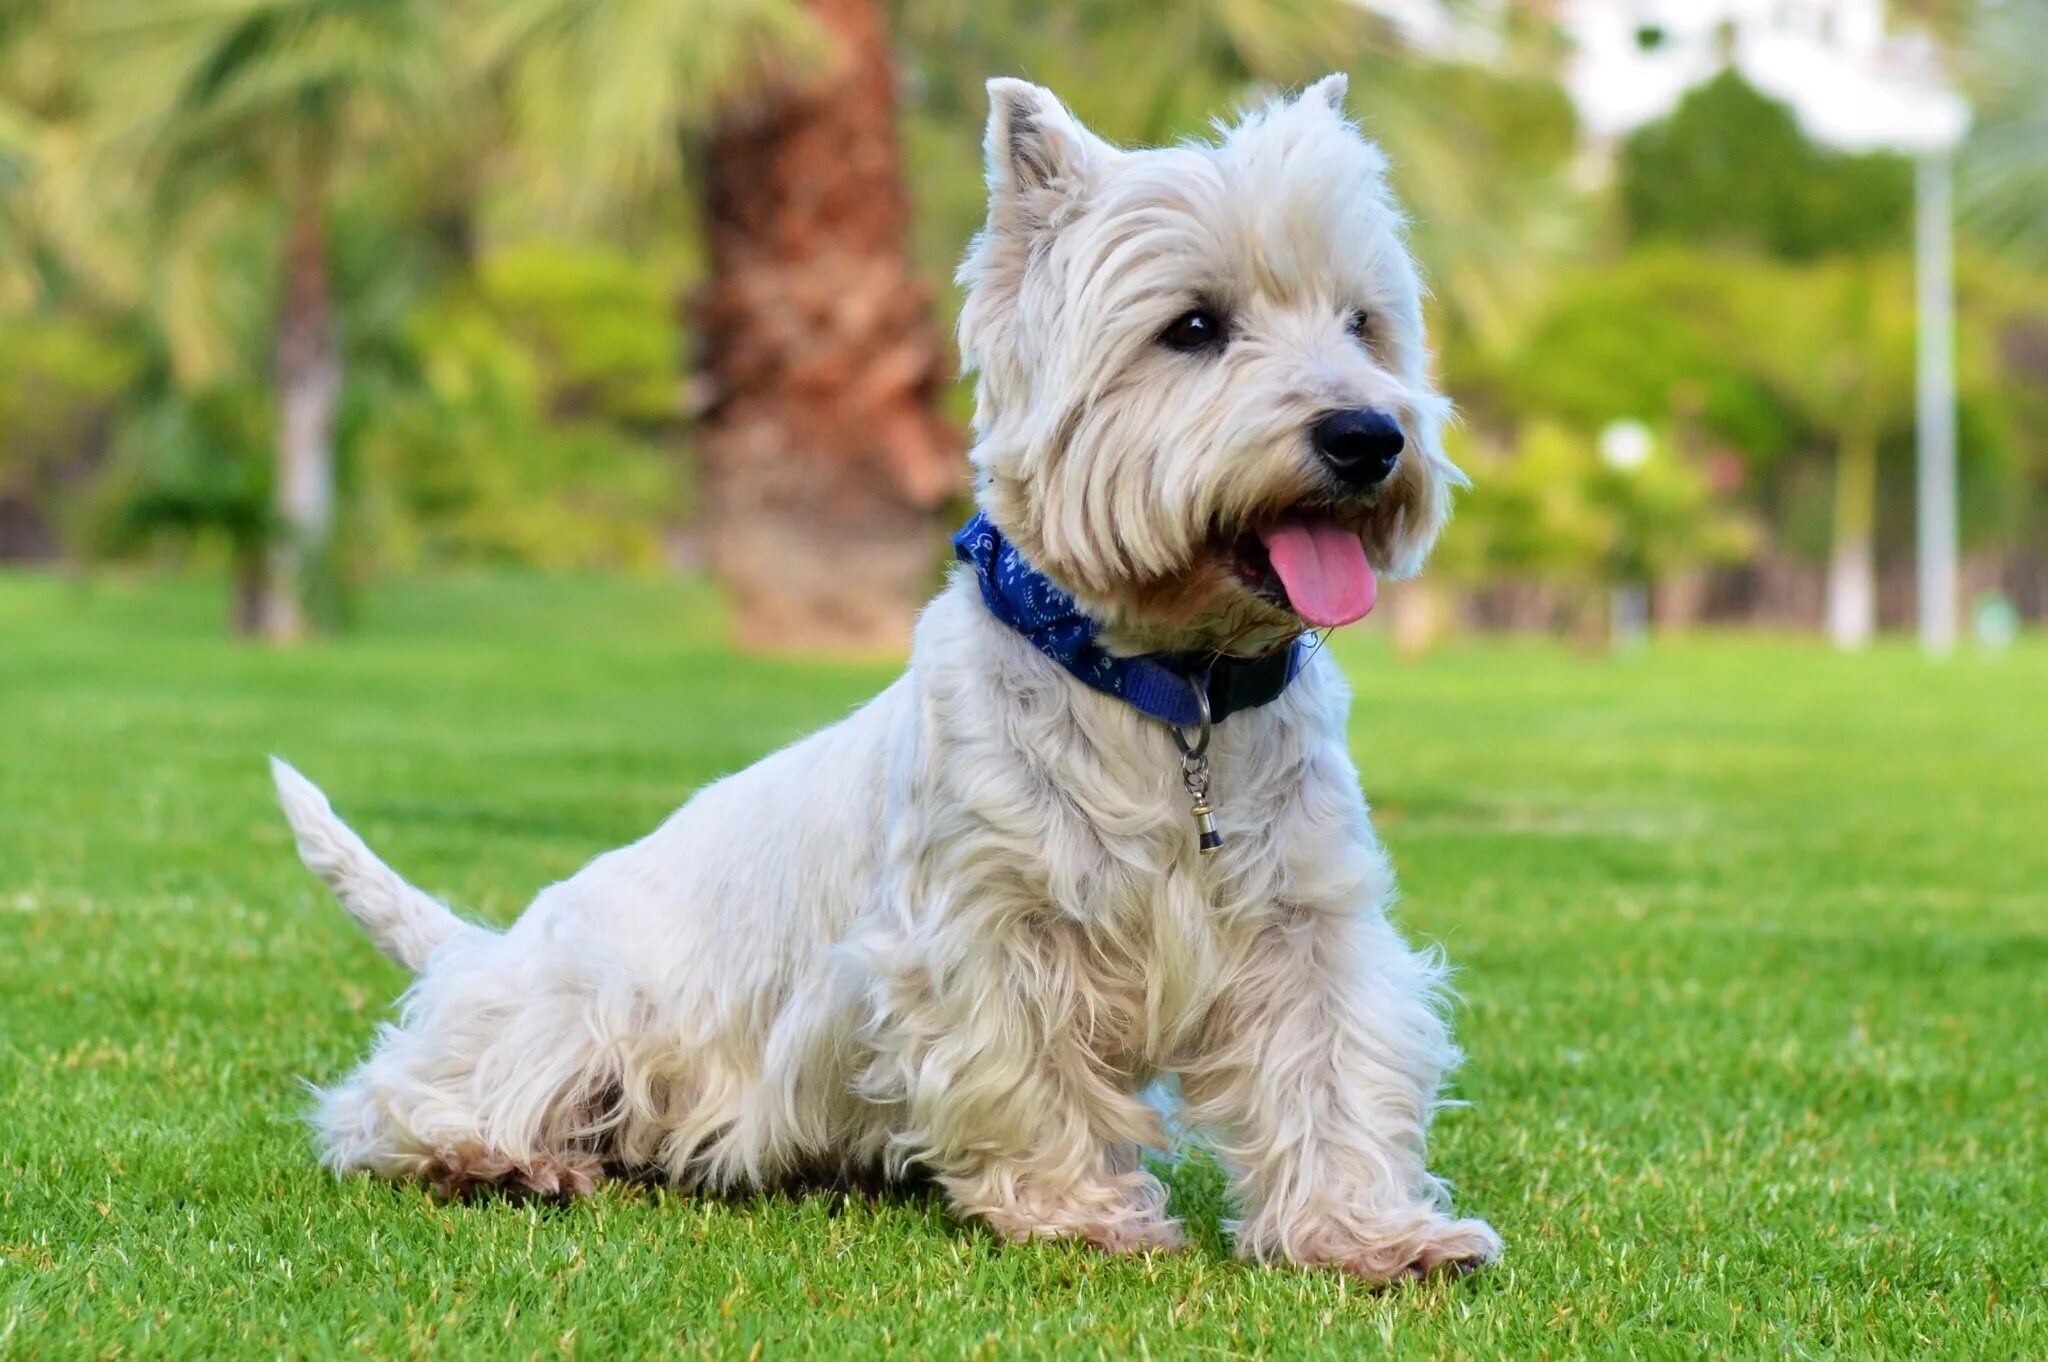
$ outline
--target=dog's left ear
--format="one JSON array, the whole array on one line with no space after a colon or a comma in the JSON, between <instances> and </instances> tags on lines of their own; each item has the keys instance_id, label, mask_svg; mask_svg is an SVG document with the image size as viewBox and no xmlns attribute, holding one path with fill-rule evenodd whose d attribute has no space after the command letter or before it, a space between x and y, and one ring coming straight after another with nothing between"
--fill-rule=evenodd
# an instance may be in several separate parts
<instances>
[{"instance_id":1,"label":"dog's left ear","mask_svg":"<svg viewBox=\"0 0 2048 1362\"><path fill-rule=\"evenodd\" d=\"M1348 75L1338 72L1326 76L1305 88L1297 99L1298 104L1309 107L1321 105L1341 119L1346 117L1345 103L1348 90Z\"/></svg>"}]
</instances>

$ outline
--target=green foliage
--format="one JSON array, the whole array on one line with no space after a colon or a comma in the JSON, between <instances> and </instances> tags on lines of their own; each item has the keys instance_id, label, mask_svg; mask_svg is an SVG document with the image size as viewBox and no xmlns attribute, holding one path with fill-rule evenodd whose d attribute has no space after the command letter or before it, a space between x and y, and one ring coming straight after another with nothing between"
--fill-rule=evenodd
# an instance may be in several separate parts
<instances>
[{"instance_id":1,"label":"green foliage","mask_svg":"<svg viewBox=\"0 0 2048 1362\"><path fill-rule=\"evenodd\" d=\"M479 261L476 288L454 287L412 312L403 341L405 383L363 431L364 453L379 492L374 535L394 565L467 561L528 564L547 569L650 569L662 562L662 536L683 509L676 457L660 436L674 422L682 381L676 334L656 278L617 253L530 245Z\"/></svg>"},{"instance_id":2,"label":"green foliage","mask_svg":"<svg viewBox=\"0 0 2048 1362\"><path fill-rule=\"evenodd\" d=\"M986 111L982 85L989 75L1015 71L1056 89L1095 130L1114 141L1154 144L1205 130L1213 119L1245 99L1254 83L1298 84L1325 74L1377 39L1372 20L1360 7L1337 0L1088 0L1052 7L1021 0L904 0L899 8L901 30L913 45L912 87L916 104L926 114L978 128Z\"/></svg>"},{"instance_id":3,"label":"green foliage","mask_svg":"<svg viewBox=\"0 0 2048 1362\"><path fill-rule=\"evenodd\" d=\"M1899 248L1906 242L1912 197L1910 162L1891 153L1841 154L1818 149L1801 133L1790 107L1764 96L1730 69L1687 95L1669 118L1638 130L1627 139L1620 157L1620 200L1633 239L1752 249L1788 260L1805 260L1831 252Z\"/></svg>"},{"instance_id":4,"label":"green foliage","mask_svg":"<svg viewBox=\"0 0 2048 1362\"><path fill-rule=\"evenodd\" d=\"M101 431L112 422L117 405L138 377L141 359L125 339L80 317L28 316L0 319L0 490L44 482L78 466L99 441Z\"/></svg>"},{"instance_id":5,"label":"green foliage","mask_svg":"<svg viewBox=\"0 0 2048 1362\"><path fill-rule=\"evenodd\" d=\"M268 542L271 531L269 450L274 437L274 415L267 391L260 386L224 384L199 390L170 389L138 409L121 430L110 469L98 487L92 541L98 552L114 555L132 553L167 539L202 543L219 538L237 551L252 552Z\"/></svg>"},{"instance_id":6,"label":"green foliage","mask_svg":"<svg viewBox=\"0 0 2048 1362\"><path fill-rule=\"evenodd\" d=\"M1886 509L1880 519L1888 541L1902 549L1910 536L1914 394L1915 319L1910 262L1897 254L1842 256L1795 264L1665 246L1635 251L1601 267L1570 272L1512 352L1472 369L1468 406L1474 419L1496 429L1519 430L1528 421L1554 421L1586 433L1617 420L1637 420L1665 430L1715 464L1732 466L1745 501L1773 524L1777 546L1814 557L1826 548L1829 492L1821 469L1848 442L1880 459ZM2025 284L1972 257L1964 259L1958 376L1962 426L1966 539L1976 544L2013 530L2013 510L2030 502L2048 465L2048 441L2024 418L2029 383L1994 340L2038 305Z\"/></svg>"},{"instance_id":7,"label":"green foliage","mask_svg":"<svg viewBox=\"0 0 2048 1362\"><path fill-rule=\"evenodd\" d=\"M1519 413L1544 414L1590 431L1618 419L1702 429L1758 465L1767 465L1789 451L1799 436L1783 396L1757 371L1748 348L1743 299L1757 266L1737 260L1669 249L1635 254L1568 274L1518 347L1477 376L1473 391L1476 410L1497 420L1511 420Z\"/></svg>"},{"instance_id":8,"label":"green foliage","mask_svg":"<svg viewBox=\"0 0 2048 1362\"><path fill-rule=\"evenodd\" d=\"M136 139L143 154L141 168L165 209L174 211L192 195L259 178L271 192L297 192L334 171L351 154L408 131L441 109L451 74L443 62L445 6L424 0L128 0L83 0L103 79L119 91L106 101L116 138Z\"/></svg>"},{"instance_id":9,"label":"green foliage","mask_svg":"<svg viewBox=\"0 0 2048 1362\"><path fill-rule=\"evenodd\" d=\"M464 0L462 31L449 53L462 69L504 92L504 113L519 135L514 150L539 182L533 188L540 198L563 207L579 222L640 201L681 174L680 137L707 129L722 110L741 104L766 81L793 76L827 57L826 47L798 0Z\"/></svg>"},{"instance_id":10,"label":"green foliage","mask_svg":"<svg viewBox=\"0 0 2048 1362\"><path fill-rule=\"evenodd\" d=\"M561 415L592 415L622 426L659 429L677 420L681 387L681 338L664 278L623 253L600 245L571 246L530 241L492 253L477 263L478 289L509 330L544 360L547 389L541 396L548 410Z\"/></svg>"},{"instance_id":11,"label":"green foliage","mask_svg":"<svg viewBox=\"0 0 2048 1362\"><path fill-rule=\"evenodd\" d=\"M1752 535L1702 467L1674 451L1668 437L1654 441L1649 457L1636 467L1618 470L1601 459L1595 437L1547 420L1525 425L1516 447L1505 456L1466 455L1476 484L1461 502L1451 571L1486 580L1516 579L1579 588L1631 582L1658 582L1683 569L1740 559L1752 548Z\"/></svg>"},{"instance_id":12,"label":"green foliage","mask_svg":"<svg viewBox=\"0 0 2048 1362\"><path fill-rule=\"evenodd\" d=\"M1392 160L1391 178L1411 221L1410 239L1432 293L1433 343L1460 364L1477 364L1520 343L1524 329L1544 304L1549 276L1559 264L1581 253L1584 225L1582 206L1567 182L1577 147L1578 124L1568 96L1550 72L1488 68L1476 64L1418 60L1410 55L1381 53L1352 64L1352 103L1366 132L1381 143Z\"/></svg>"}]
</instances>

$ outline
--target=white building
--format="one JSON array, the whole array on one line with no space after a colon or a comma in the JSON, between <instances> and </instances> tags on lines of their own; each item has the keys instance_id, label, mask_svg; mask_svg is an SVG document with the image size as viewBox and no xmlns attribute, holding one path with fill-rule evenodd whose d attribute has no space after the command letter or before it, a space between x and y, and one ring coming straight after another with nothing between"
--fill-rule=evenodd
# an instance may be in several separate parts
<instances>
[{"instance_id":1,"label":"white building","mask_svg":"<svg viewBox=\"0 0 2048 1362\"><path fill-rule=\"evenodd\" d=\"M1885 0L1549 0L1574 50L1565 79L1590 140L1599 146L1669 113L1687 91L1711 78L1730 62L1751 85L1792 106L1807 135L1822 145L1858 151L1882 148L1912 153L1951 148L1968 126L1968 108L1942 81L1932 45L1920 34L1895 32L1887 24ZM1508 0L1479 0L1454 8L1438 0L1359 0L1392 22L1418 47L1444 55L1483 60L1495 50L1499 18Z\"/></svg>"},{"instance_id":2,"label":"white building","mask_svg":"<svg viewBox=\"0 0 2048 1362\"><path fill-rule=\"evenodd\" d=\"M1953 147L1968 126L1968 106L1942 83L1933 46L1922 34L1890 31L1883 0L1564 0L1560 16L1575 46L1566 81L1589 135L1604 141L1668 114L1684 94L1731 63L1749 84L1791 106L1807 135L1820 144L1851 151L1885 149L1916 153Z\"/></svg>"}]
</instances>

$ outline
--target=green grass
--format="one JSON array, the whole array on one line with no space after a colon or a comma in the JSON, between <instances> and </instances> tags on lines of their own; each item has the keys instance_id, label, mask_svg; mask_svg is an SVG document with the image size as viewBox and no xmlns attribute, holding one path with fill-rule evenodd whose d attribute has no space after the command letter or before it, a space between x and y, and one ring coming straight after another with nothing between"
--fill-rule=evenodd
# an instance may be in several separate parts
<instances>
[{"instance_id":1,"label":"green grass","mask_svg":"<svg viewBox=\"0 0 2048 1362\"><path fill-rule=\"evenodd\" d=\"M1461 970L1462 1108L1439 1121L1433 1161L1507 1238L1507 1260L1479 1277L1372 1294L1328 1275L1240 1266L1220 1238L1220 1177L1200 1160L1171 1174L1196 1244L1181 1256L1114 1262L1068 1246L1011 1248L950 1222L926 1196L705 1199L617 1186L572 1209L435 1204L416 1191L326 1177L312 1164L300 1080L332 1078L359 1056L402 983L293 860L260 758L287 753L408 876L497 921L591 854L639 834L698 785L856 705L894 669L741 661L716 646L716 611L695 587L453 581L383 590L358 636L285 654L225 643L211 589L0 578L0 1355L532 1354L1105 1355L2048 1355L2048 646L1933 665L1897 646L1847 660L1805 643L1714 639L1609 662L1533 644L1473 646L1402 664L1368 636L1339 645L1359 692L1352 735L1405 887L1407 928L1444 944Z\"/></svg>"}]
</instances>

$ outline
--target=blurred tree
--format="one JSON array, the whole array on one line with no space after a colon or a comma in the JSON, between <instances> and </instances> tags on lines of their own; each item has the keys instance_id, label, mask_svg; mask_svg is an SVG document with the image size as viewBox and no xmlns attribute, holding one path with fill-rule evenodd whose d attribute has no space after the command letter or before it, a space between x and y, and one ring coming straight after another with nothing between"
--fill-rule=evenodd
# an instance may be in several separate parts
<instances>
[{"instance_id":1,"label":"blurred tree","mask_svg":"<svg viewBox=\"0 0 2048 1362\"><path fill-rule=\"evenodd\" d=\"M261 384L237 375L197 389L154 384L122 426L110 472L98 485L91 546L103 556L132 554L168 538L201 547L216 540L226 548L231 586L231 626L246 635L267 629L273 578L266 559L274 541L271 478L276 419L274 396Z\"/></svg>"},{"instance_id":2,"label":"blurred tree","mask_svg":"<svg viewBox=\"0 0 2048 1362\"><path fill-rule=\"evenodd\" d=\"M1980 235L2033 269L2048 266L2048 74L2048 0L2006 0L1979 6L1967 34L1965 68L1976 104L1976 123L1961 156L1959 186L1965 222Z\"/></svg>"},{"instance_id":3,"label":"blurred tree","mask_svg":"<svg viewBox=\"0 0 2048 1362\"><path fill-rule=\"evenodd\" d=\"M96 82L110 130L109 145L135 166L165 236L160 306L206 310L189 280L224 218L282 206L273 352L276 403L273 541L258 579L243 584L263 604L242 619L267 638L284 642L302 635L310 618L338 611L338 577L328 552L335 519L335 433L344 375L334 298L330 216L337 185L370 155L431 121L454 98L442 34L443 7L434 0L85 0L102 54ZM206 347L192 320L171 317L163 325L187 371L208 367L193 355ZM176 264L187 265L186 288L180 289Z\"/></svg>"},{"instance_id":4,"label":"blurred tree","mask_svg":"<svg viewBox=\"0 0 2048 1362\"><path fill-rule=\"evenodd\" d=\"M54 558L61 547L58 521L71 494L81 490L93 470L93 457L106 443L121 411L120 403L141 366L142 357L119 334L110 334L81 317L26 317L0 329L0 560Z\"/></svg>"},{"instance_id":5,"label":"blurred tree","mask_svg":"<svg viewBox=\"0 0 2048 1362\"><path fill-rule=\"evenodd\" d=\"M94 112L76 6L53 0L16 0L0 9L0 308L17 312L71 306L91 312L103 326L136 301L143 287L135 234L139 205L91 154Z\"/></svg>"},{"instance_id":6,"label":"blurred tree","mask_svg":"<svg viewBox=\"0 0 2048 1362\"><path fill-rule=\"evenodd\" d=\"M356 447L374 488L366 506L385 560L411 566L480 561L561 570L652 570L663 563L662 532L673 520L679 498L679 469L657 440L640 437L665 430L675 417L681 349L663 280L620 251L532 242L479 256L474 278L451 279L436 295L410 310L394 357L367 376L352 400L365 425Z\"/></svg>"},{"instance_id":7,"label":"blurred tree","mask_svg":"<svg viewBox=\"0 0 2048 1362\"><path fill-rule=\"evenodd\" d=\"M1436 346L1462 364L1467 342L1483 356L1514 344L1541 309L1560 265L1584 252L1584 198L1568 182L1578 149L1577 117L1549 59L1540 52L1500 66L1420 61L1394 53L1376 53L1354 67L1354 98L1365 126L1385 147L1393 161L1393 179L1412 221L1411 241L1431 284Z\"/></svg>"},{"instance_id":8,"label":"blurred tree","mask_svg":"<svg viewBox=\"0 0 2048 1362\"><path fill-rule=\"evenodd\" d=\"M57 0L22 0L0 9L0 559L49 557L65 544L80 500L105 464L114 435L129 412L133 386L149 368L149 338L135 315L143 289L135 199L90 156L93 111L74 6Z\"/></svg>"},{"instance_id":9,"label":"blurred tree","mask_svg":"<svg viewBox=\"0 0 2048 1362\"><path fill-rule=\"evenodd\" d=\"M1537 412L1591 431L1618 419L1695 430L1739 452L1754 472L1767 469L1796 448L1796 418L1767 377L1758 372L1743 341L1746 281L1760 266L1740 258L1664 247L1634 251L1612 262L1570 271L1556 284L1550 302L1510 354L1460 374L1465 405L1474 419L1505 425Z\"/></svg>"},{"instance_id":10,"label":"blurred tree","mask_svg":"<svg viewBox=\"0 0 2048 1362\"><path fill-rule=\"evenodd\" d=\"M1867 646L1876 632L1878 473L1881 442L1889 432L1909 427L1913 418L1915 321L1910 269L1901 256L1842 257L1830 263L1762 276L1747 290L1751 311L1743 327L1746 356L1788 400L1804 425L1833 441L1834 484L1826 627L1836 646L1853 649Z\"/></svg>"},{"instance_id":11,"label":"blurred tree","mask_svg":"<svg viewBox=\"0 0 2048 1362\"><path fill-rule=\"evenodd\" d=\"M712 269L701 314L703 357L713 386L703 449L703 508L712 562L735 597L744 636L754 644L900 645L933 576L933 515L963 484L959 436L939 418L937 403L952 368L925 286L908 257L908 198L899 163L892 55L880 0L808 0L807 10L833 41L835 51L808 77L772 84L767 97L720 120L704 153L705 221Z\"/></svg>"},{"instance_id":12,"label":"blurred tree","mask_svg":"<svg viewBox=\"0 0 2048 1362\"><path fill-rule=\"evenodd\" d=\"M1846 255L1796 264L1758 260L1751 255L1663 247L1635 251L1606 266L1569 273L1522 343L1497 362L1466 371L1461 391L1469 417L1481 428L1510 430L1539 417L1595 432L1614 420L1636 420L1671 432L1680 451L1721 473L1771 528L1770 550L1829 563L1831 618L1851 645L1874 623L1870 578L1880 555L1879 512L1903 532L1910 511L1896 494L1886 511L1886 487L1909 487L1913 422L1913 306L1910 267L1901 254ZM1966 507L1966 539L2013 530L2009 502L2027 474L2030 447L2012 404L2025 385L2011 376L2030 353L2026 323L2037 305L2021 282L1966 258L1962 277L1959 376L1968 484L1980 493Z\"/></svg>"},{"instance_id":13,"label":"blurred tree","mask_svg":"<svg viewBox=\"0 0 2048 1362\"><path fill-rule=\"evenodd\" d=\"M1687 94L1669 117L1635 131L1624 143L1619 166L1620 197L1629 231L1636 241L1672 241L1711 247L1750 249L1791 261L1828 254L1897 248L1905 243L1912 202L1912 170L1908 159L1890 153L1840 154L1819 149L1804 136L1790 107L1757 91L1731 69Z\"/></svg>"},{"instance_id":14,"label":"blurred tree","mask_svg":"<svg viewBox=\"0 0 2048 1362\"><path fill-rule=\"evenodd\" d=\"M1611 637L1608 606L1616 586L1653 586L1688 568L1739 559L1750 550L1750 528L1696 463L1677 454L1672 439L1651 437L1640 458L1622 467L1601 459L1596 436L1549 418L1536 418L1525 424L1511 450L1490 452L1482 445L1463 451L1476 476L1459 512L1459 528L1440 569L1468 580L1538 582L1559 595L1581 638Z\"/></svg>"},{"instance_id":15,"label":"blurred tree","mask_svg":"<svg viewBox=\"0 0 2048 1362\"><path fill-rule=\"evenodd\" d=\"M1669 241L1754 252L1790 261L1855 258L1905 246L1911 210L1913 173L1908 159L1891 153L1839 154L1816 147L1805 137L1789 107L1756 91L1730 68L1686 96L1670 117L1632 133L1622 152L1619 188L1630 232L1637 241ZM1827 296L1822 336L1831 341L1825 361L1815 351L1780 371L1808 413L1836 418L1837 459L1833 544L1829 559L1827 618L1836 643L1845 647L1863 647L1875 628L1876 562L1873 544L1877 489L1874 468L1877 414L1872 404L1887 394L1871 357L1893 338L1868 331L1876 322L1869 285L1853 278L1845 285L1835 276L1814 281L1808 291ZM1746 334L1763 343L1797 328L1798 320L1780 297L1770 316Z\"/></svg>"}]
</instances>

